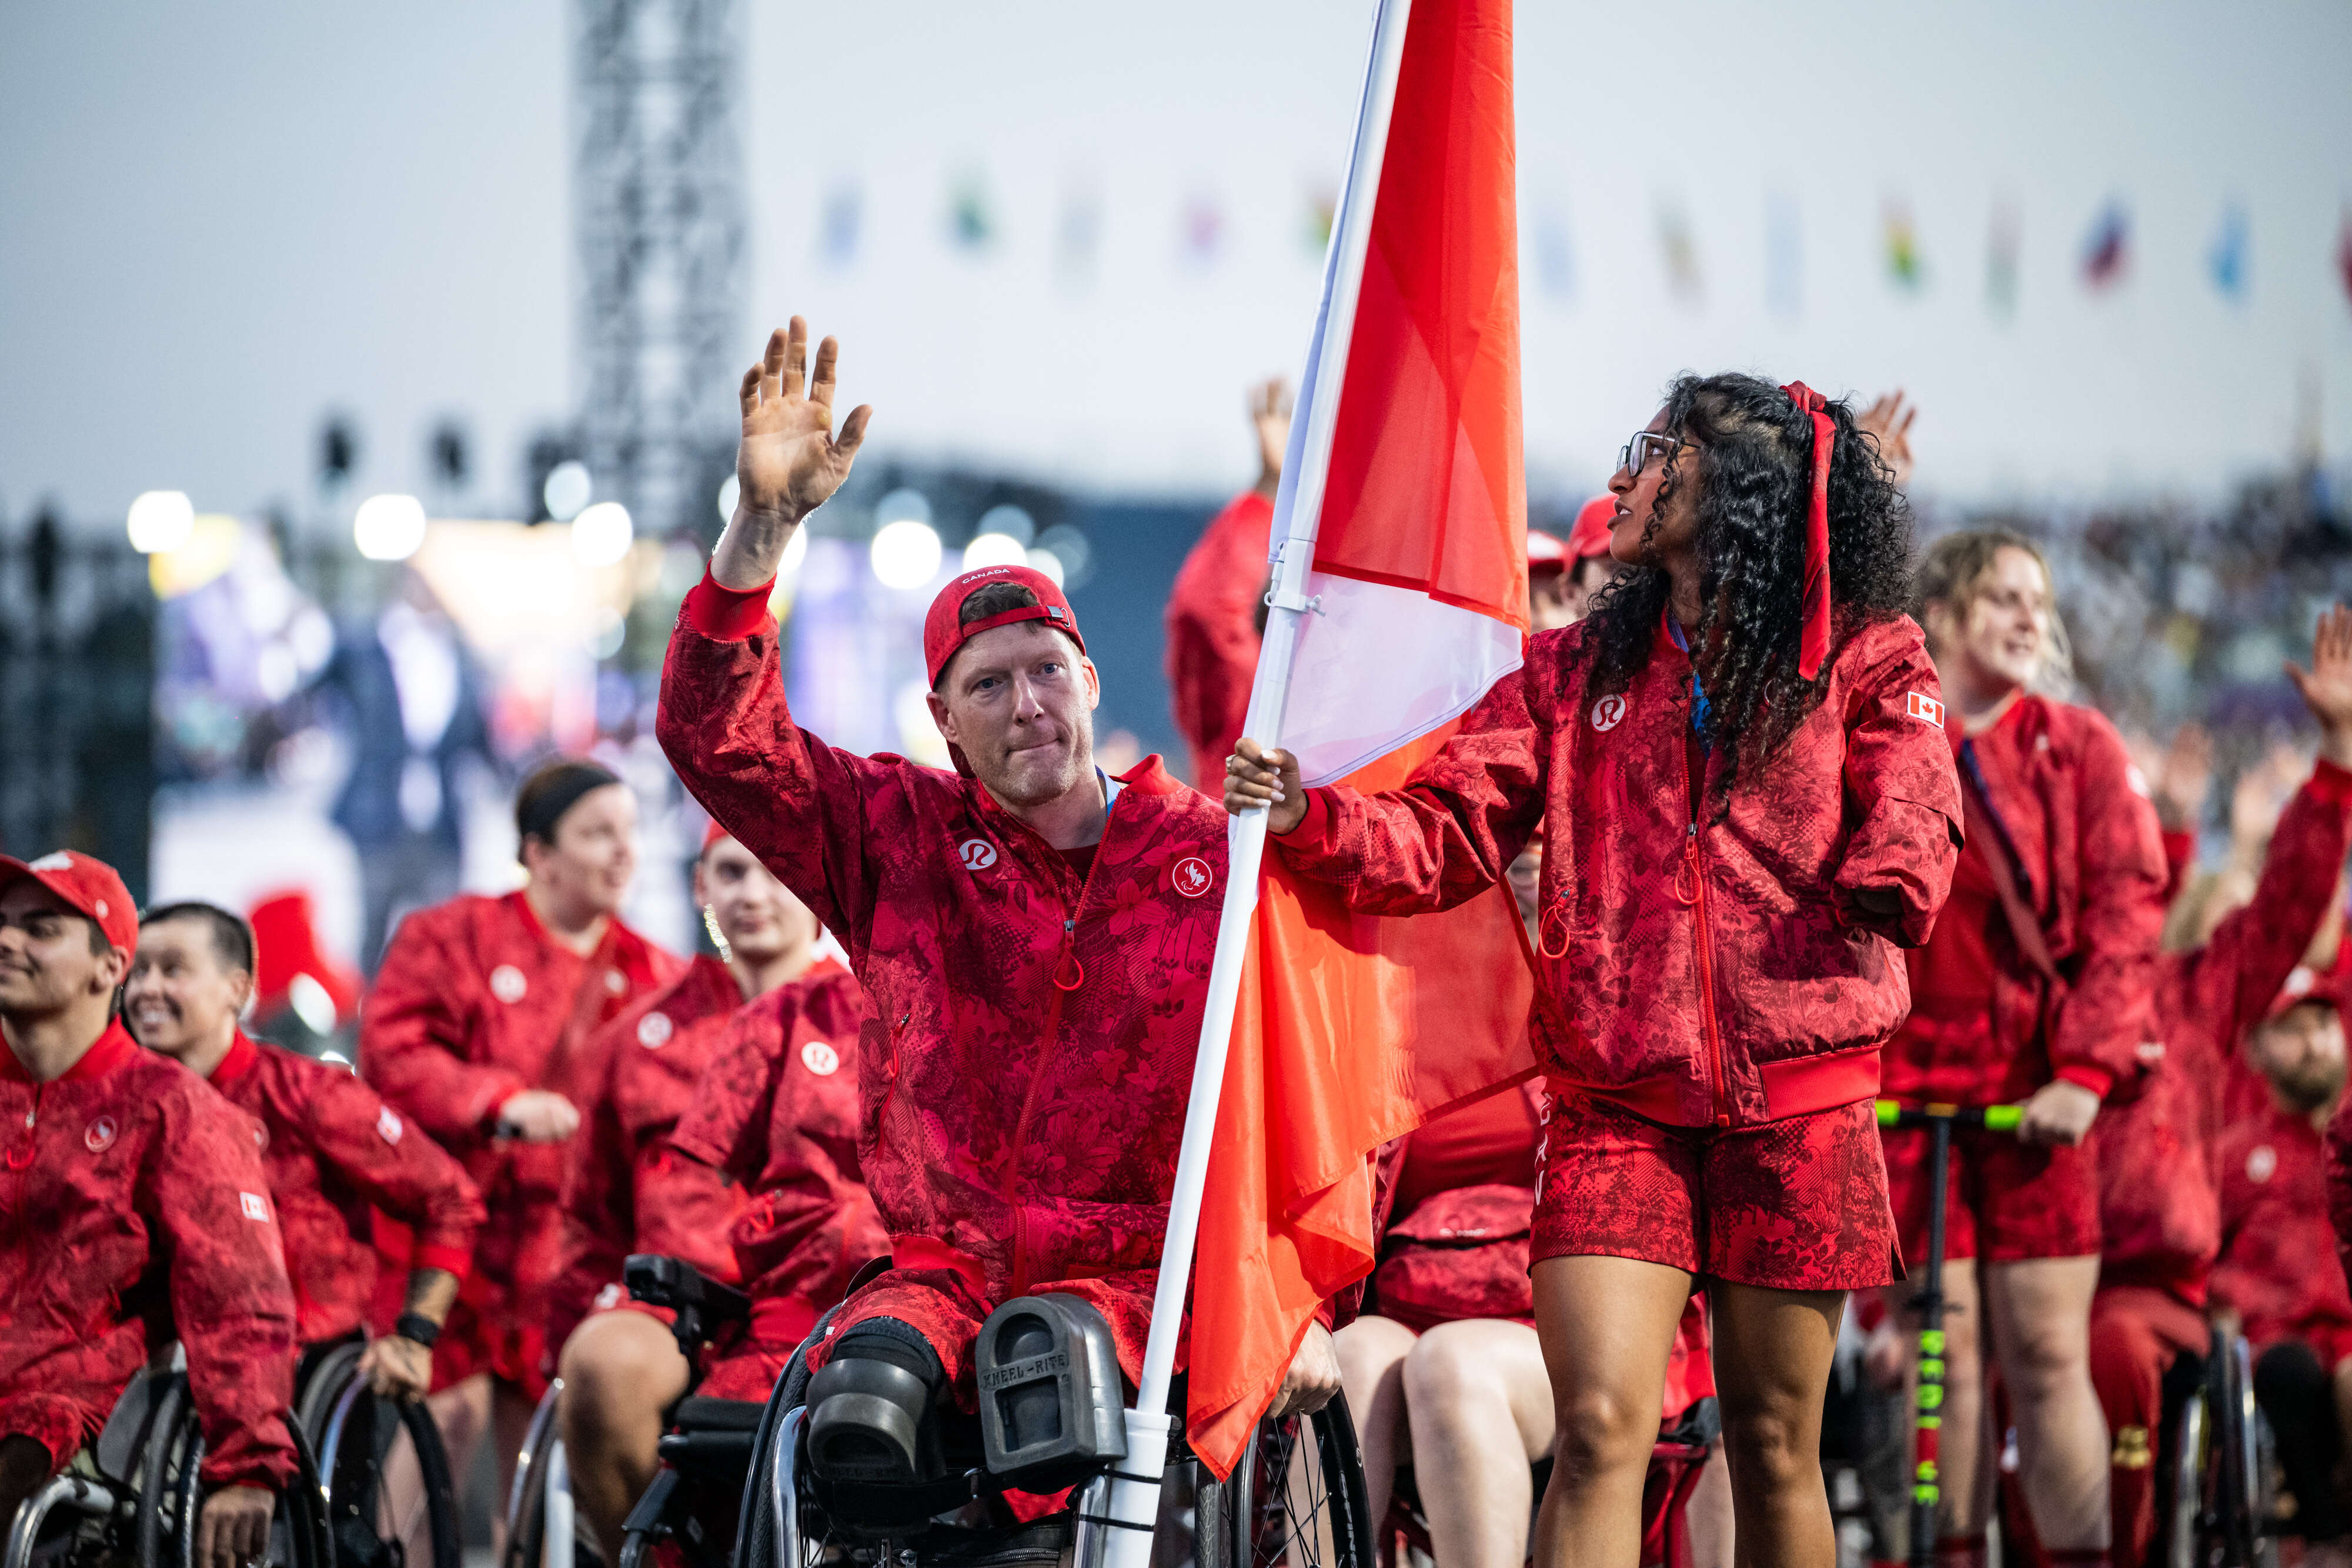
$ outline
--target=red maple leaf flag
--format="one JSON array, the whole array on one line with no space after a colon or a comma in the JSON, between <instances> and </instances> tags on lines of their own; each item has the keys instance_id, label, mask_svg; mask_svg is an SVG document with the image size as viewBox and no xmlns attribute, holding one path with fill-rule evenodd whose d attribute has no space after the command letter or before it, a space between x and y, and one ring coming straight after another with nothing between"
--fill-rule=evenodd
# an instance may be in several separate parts
<instances>
[{"instance_id":1,"label":"red maple leaf flag","mask_svg":"<svg viewBox=\"0 0 2352 1568\"><path fill-rule=\"evenodd\" d=\"M1307 781L1378 789L1401 783L1496 682L1519 668L1528 625L1509 0L1381 0L1347 187L1337 216L1276 517L1272 607L1253 693L1249 734L1297 752ZM1239 818L1186 1138L1126 1470L1152 1469L1137 1439L1164 1402L1192 1256L1187 1440L1220 1475L1230 1472L1320 1303L1370 1271L1372 1260L1370 1154L1436 1112L1505 1088L1534 1069L1527 1026L1534 979L1514 902L1503 887L1449 913L1402 920L1352 915L1328 890L1296 883L1263 852L1265 816ZM1150 1520L1140 1488L1114 1500L1115 1515Z\"/></svg>"}]
</instances>

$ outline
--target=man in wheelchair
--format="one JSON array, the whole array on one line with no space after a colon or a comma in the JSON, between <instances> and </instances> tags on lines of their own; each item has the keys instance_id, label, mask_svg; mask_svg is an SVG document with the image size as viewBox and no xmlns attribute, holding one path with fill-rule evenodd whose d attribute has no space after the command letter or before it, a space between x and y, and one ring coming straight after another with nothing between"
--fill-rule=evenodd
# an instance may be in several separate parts
<instances>
[{"instance_id":1,"label":"man in wheelchair","mask_svg":"<svg viewBox=\"0 0 2352 1568\"><path fill-rule=\"evenodd\" d=\"M194 1560L200 1568L249 1568L267 1548L275 1494L295 1476L298 1458L283 1416L290 1400L296 1319L275 1212L249 1120L194 1075L139 1047L114 1016L114 999L138 946L135 905L112 868L81 854L60 851L30 862L0 857L0 1521L14 1520L19 1503L71 1464L155 1352L178 1338L205 1442Z\"/></svg>"},{"instance_id":2,"label":"man in wheelchair","mask_svg":"<svg viewBox=\"0 0 2352 1568\"><path fill-rule=\"evenodd\" d=\"M2343 1095L2347 1071L2340 993L2325 977L2252 1031L2244 1048L2247 1062L2267 1082L2269 1104L2222 1133L2215 1154L2221 1186L2222 1245L2210 1284L2216 1313L2236 1317L2253 1351L2255 1397L2273 1430L2284 1487L2294 1501L2288 1530L2310 1543L2304 1561L2316 1568L2352 1564L2352 1500L2345 1495L2339 1467L2352 1423L2352 1304L2328 1217L2321 1134Z\"/></svg>"},{"instance_id":3,"label":"man in wheelchair","mask_svg":"<svg viewBox=\"0 0 2352 1568\"><path fill-rule=\"evenodd\" d=\"M562 1358L562 1424L574 1499L610 1563L617 1562L628 1511L655 1476L658 1441L692 1390L703 1412L710 1400L751 1401L752 1419L819 1311L839 1300L856 1268L889 1249L862 1183L856 1155L856 1039L863 997L846 969L813 953L818 930L808 912L733 840L715 829L697 875L736 973L724 974L734 996L738 975L755 999L696 1018L645 1049L644 1030L626 1015L618 1028L634 1029L623 1061L693 1051L697 1072L672 1103L630 1090L626 1072L616 1073L615 1127L626 1121L639 1130L634 1156L595 1168L593 1149L583 1150L568 1222L572 1259L565 1278L577 1290L593 1266L613 1282L595 1299L599 1309L622 1307L619 1257L612 1255L635 1229L635 1253L674 1260L686 1272L658 1278L634 1265L627 1281L637 1310L596 1311L570 1333ZM677 1291L742 1285L687 1304L698 1307L701 1331L675 1322Z\"/></svg>"},{"instance_id":4,"label":"man in wheelchair","mask_svg":"<svg viewBox=\"0 0 2352 1568\"><path fill-rule=\"evenodd\" d=\"M1221 803L1181 784L1153 757L1114 779L1095 766L1091 727L1100 684L1066 599L1049 576L1021 566L988 567L957 576L936 597L924 626L929 706L956 771L831 747L799 727L785 700L769 589L792 533L845 478L871 411L854 411L833 435L836 347L826 340L808 367L806 329L796 319L742 382L738 506L705 578L687 597L667 653L656 733L687 787L842 940L873 1006L859 1047L862 1168L892 1242L893 1267L853 1294L808 1353L808 1453L819 1480L918 1487L950 1474L935 1416L980 1408L974 1346L992 1310L1016 1297L1063 1293L1100 1314L1118 1368L1132 1380L1139 1369L1226 873L1225 820ZM1312 1408L1337 1389L1329 1333L1312 1326L1281 1397Z\"/></svg>"},{"instance_id":5,"label":"man in wheelchair","mask_svg":"<svg viewBox=\"0 0 2352 1568\"><path fill-rule=\"evenodd\" d=\"M281 1228L298 1312L299 1389L328 1348L362 1338L377 1277L371 1210L379 1209L410 1228L416 1242L402 1313L393 1330L367 1345L357 1369L377 1394L421 1399L430 1387L432 1345L457 1294L485 1207L463 1168L349 1070L247 1038L238 1022L253 989L254 934L238 915L205 903L183 903L151 911L141 920L138 949L124 994L125 1019L142 1046L187 1068L253 1118Z\"/></svg>"}]
</instances>

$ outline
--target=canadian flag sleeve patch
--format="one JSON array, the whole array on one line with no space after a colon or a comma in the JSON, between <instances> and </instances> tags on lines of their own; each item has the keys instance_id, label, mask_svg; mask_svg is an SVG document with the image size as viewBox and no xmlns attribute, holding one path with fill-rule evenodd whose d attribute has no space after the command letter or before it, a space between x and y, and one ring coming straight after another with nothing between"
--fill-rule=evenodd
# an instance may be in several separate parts
<instances>
[{"instance_id":1,"label":"canadian flag sleeve patch","mask_svg":"<svg viewBox=\"0 0 2352 1568\"><path fill-rule=\"evenodd\" d=\"M1944 706L1940 701L1915 691L1906 692L1906 710L1908 716L1942 728L1944 720Z\"/></svg>"},{"instance_id":2,"label":"canadian flag sleeve patch","mask_svg":"<svg viewBox=\"0 0 2352 1568\"><path fill-rule=\"evenodd\" d=\"M239 1196L242 1212L247 1218L267 1224L270 1218L269 1209L266 1201L260 1195L249 1192L241 1192Z\"/></svg>"}]
</instances>

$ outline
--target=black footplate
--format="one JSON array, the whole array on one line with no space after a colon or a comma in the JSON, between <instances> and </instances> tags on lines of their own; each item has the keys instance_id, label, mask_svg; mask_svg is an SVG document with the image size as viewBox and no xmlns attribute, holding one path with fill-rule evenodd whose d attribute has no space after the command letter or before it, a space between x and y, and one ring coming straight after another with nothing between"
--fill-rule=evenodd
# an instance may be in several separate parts
<instances>
[{"instance_id":1,"label":"black footplate","mask_svg":"<svg viewBox=\"0 0 2352 1568\"><path fill-rule=\"evenodd\" d=\"M977 1339L975 1361L986 1469L998 1483L1040 1493L1072 1485L1126 1454L1123 1380L1109 1327L1094 1307L1074 1295L1055 1293L1011 1300L992 1312Z\"/></svg>"}]
</instances>

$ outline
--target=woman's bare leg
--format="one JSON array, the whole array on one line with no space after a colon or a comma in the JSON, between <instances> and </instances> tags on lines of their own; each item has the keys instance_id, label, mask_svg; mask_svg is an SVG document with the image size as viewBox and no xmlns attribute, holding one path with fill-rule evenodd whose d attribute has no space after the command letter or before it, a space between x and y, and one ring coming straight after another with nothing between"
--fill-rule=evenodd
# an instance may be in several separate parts
<instances>
[{"instance_id":1,"label":"woman's bare leg","mask_svg":"<svg viewBox=\"0 0 2352 1568\"><path fill-rule=\"evenodd\" d=\"M2090 1376L2088 1322L2101 1260L2094 1255L1986 1265L1982 1291L1995 1350L2011 1405L2019 1442L2019 1479L2042 1546L2050 1552L2098 1551L2110 1546L2110 1435Z\"/></svg>"},{"instance_id":2,"label":"woman's bare leg","mask_svg":"<svg viewBox=\"0 0 2352 1568\"><path fill-rule=\"evenodd\" d=\"M1708 1287L1716 1368L1736 1521L1736 1563L1786 1568L1835 1568L1837 1543L1820 1464L1821 1420L1846 1293L1784 1291L1713 1282Z\"/></svg>"},{"instance_id":3,"label":"woman's bare leg","mask_svg":"<svg viewBox=\"0 0 2352 1568\"><path fill-rule=\"evenodd\" d=\"M1538 1333L1525 1325L1505 1320L1477 1319L1438 1324L1423 1334L1404 1362L1403 1377L1416 1474L1435 1560L1444 1568L1517 1568L1526 1559L1532 1494L1530 1465L1549 1449L1555 1427L1553 1404Z\"/></svg>"},{"instance_id":4,"label":"woman's bare leg","mask_svg":"<svg viewBox=\"0 0 2352 1568\"><path fill-rule=\"evenodd\" d=\"M1405 1454L1405 1397L1402 1368L1415 1339L1414 1332L1391 1319L1369 1314L1354 1321L1333 1335L1345 1396L1356 1427L1370 1520L1376 1533L1381 1527L1392 1499L1396 1470Z\"/></svg>"},{"instance_id":5,"label":"woman's bare leg","mask_svg":"<svg viewBox=\"0 0 2352 1568\"><path fill-rule=\"evenodd\" d=\"M1636 1260L1598 1255L1543 1259L1531 1268L1538 1332L1555 1406L1554 1469L1538 1515L1535 1557L1538 1568L1635 1568L1639 1558L1643 1485L1660 1423L1666 1365L1693 1277L1681 1270Z\"/></svg>"}]
</instances>

